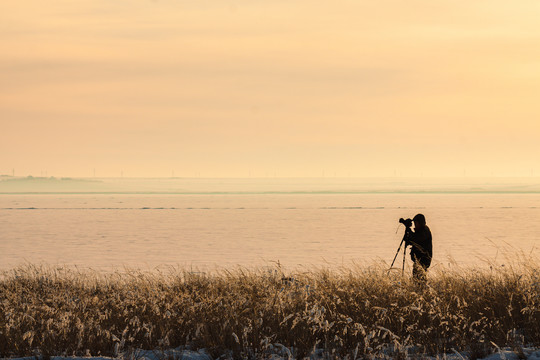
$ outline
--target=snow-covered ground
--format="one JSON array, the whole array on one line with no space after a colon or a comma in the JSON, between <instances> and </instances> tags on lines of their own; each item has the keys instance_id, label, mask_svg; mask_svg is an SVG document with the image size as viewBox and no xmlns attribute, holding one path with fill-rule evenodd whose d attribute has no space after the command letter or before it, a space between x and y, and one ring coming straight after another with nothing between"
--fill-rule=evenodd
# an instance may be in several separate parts
<instances>
[{"instance_id":1,"label":"snow-covered ground","mask_svg":"<svg viewBox=\"0 0 540 360\"><path fill-rule=\"evenodd\" d=\"M115 358L105 357L67 357L59 356L51 357L50 360L114 360L118 359L125 360L129 359L138 360L208 360L212 360L211 356L204 350L197 351L172 349L167 351L139 350L132 352L123 354ZM10 360L36 360L36 357L23 357L21 358L10 358Z\"/></svg>"},{"instance_id":2,"label":"snow-covered ground","mask_svg":"<svg viewBox=\"0 0 540 360\"><path fill-rule=\"evenodd\" d=\"M206 350L194 351L177 349L167 350L168 351L139 350L132 352L123 354L115 358L101 357L51 357L51 360L145 360L213 360ZM515 352L510 349L501 349L494 353L482 359L489 360L517 360L524 359ZM412 355L409 359L422 359L437 360L441 359L454 360L465 360L469 358L468 353L461 353L456 352L434 357L427 357L422 355L416 356ZM276 354L270 354L265 358L275 360L287 360L292 359L290 350L276 343ZM522 349L526 360L540 360L540 349L530 349ZM36 360L36 357L24 357L22 358L13 358L9 360ZM323 359L323 356L312 356L311 360Z\"/></svg>"}]
</instances>

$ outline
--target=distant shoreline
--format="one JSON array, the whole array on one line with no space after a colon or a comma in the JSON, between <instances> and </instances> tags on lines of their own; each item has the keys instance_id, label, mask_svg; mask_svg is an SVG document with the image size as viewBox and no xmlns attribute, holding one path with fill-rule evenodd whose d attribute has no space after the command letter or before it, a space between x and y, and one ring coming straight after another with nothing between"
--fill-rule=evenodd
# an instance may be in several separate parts
<instances>
[{"instance_id":1,"label":"distant shoreline","mask_svg":"<svg viewBox=\"0 0 540 360\"><path fill-rule=\"evenodd\" d=\"M0 195L372 195L408 195L406 194L415 195L479 195L486 194L497 195L540 194L540 191L493 191L487 190L485 191L369 191L363 192L359 191L343 192L328 192L324 191L302 192L274 192L270 191L266 192L144 192L140 191L126 192L117 191L105 192L82 192L78 191L70 192L0 192Z\"/></svg>"},{"instance_id":2,"label":"distant shoreline","mask_svg":"<svg viewBox=\"0 0 540 360\"><path fill-rule=\"evenodd\" d=\"M306 194L310 195L399 194L540 194L540 178L393 178L125 178L15 177L3 176L0 180L0 195L14 194L25 195L50 194L54 195L83 194L170 195L302 195Z\"/></svg>"}]
</instances>

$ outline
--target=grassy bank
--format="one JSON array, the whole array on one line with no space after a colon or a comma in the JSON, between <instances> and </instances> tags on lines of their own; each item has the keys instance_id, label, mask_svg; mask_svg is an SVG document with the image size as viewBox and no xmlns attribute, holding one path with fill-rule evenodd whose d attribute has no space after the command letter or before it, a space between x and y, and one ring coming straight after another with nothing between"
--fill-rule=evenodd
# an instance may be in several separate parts
<instances>
[{"instance_id":1,"label":"grassy bank","mask_svg":"<svg viewBox=\"0 0 540 360\"><path fill-rule=\"evenodd\" d=\"M131 349L165 349L188 345L191 349L206 348L215 358L225 353L237 357L264 357L271 353L291 354L298 359L322 348L332 357L361 357L365 355L385 355L400 357L410 352L432 355L458 351L468 351L471 358L487 355L497 347L514 347L519 354L521 346L540 346L540 266L530 259L518 265L480 270L432 269L429 274L429 287L421 288L400 276L400 271L390 274L381 267L314 271L283 274L280 269L255 271L249 270L224 271L210 275L177 270L169 272L127 272L108 274L70 269L27 267L5 272L0 279L0 356L47 355L97 355L114 356Z\"/></svg>"}]
</instances>

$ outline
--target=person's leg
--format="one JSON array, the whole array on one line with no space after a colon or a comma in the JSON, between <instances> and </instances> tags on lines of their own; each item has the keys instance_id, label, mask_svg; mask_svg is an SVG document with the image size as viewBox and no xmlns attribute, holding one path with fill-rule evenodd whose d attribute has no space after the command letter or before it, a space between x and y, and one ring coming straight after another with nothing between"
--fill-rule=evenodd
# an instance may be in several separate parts
<instances>
[{"instance_id":1,"label":"person's leg","mask_svg":"<svg viewBox=\"0 0 540 360\"><path fill-rule=\"evenodd\" d=\"M427 281L427 278L426 273L427 267L426 267L416 260L413 265L413 279L417 284L421 285L425 285Z\"/></svg>"}]
</instances>

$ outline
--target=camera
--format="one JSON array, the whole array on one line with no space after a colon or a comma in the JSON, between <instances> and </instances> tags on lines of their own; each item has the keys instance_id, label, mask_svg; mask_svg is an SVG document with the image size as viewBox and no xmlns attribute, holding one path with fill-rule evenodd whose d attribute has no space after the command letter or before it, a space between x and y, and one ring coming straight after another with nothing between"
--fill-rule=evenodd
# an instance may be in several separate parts
<instances>
[{"instance_id":1,"label":"camera","mask_svg":"<svg viewBox=\"0 0 540 360\"><path fill-rule=\"evenodd\" d=\"M412 221L413 223L412 219L409 218L407 219L400 218L399 220L399 224L400 223L404 224L406 228L410 228L412 225Z\"/></svg>"}]
</instances>

